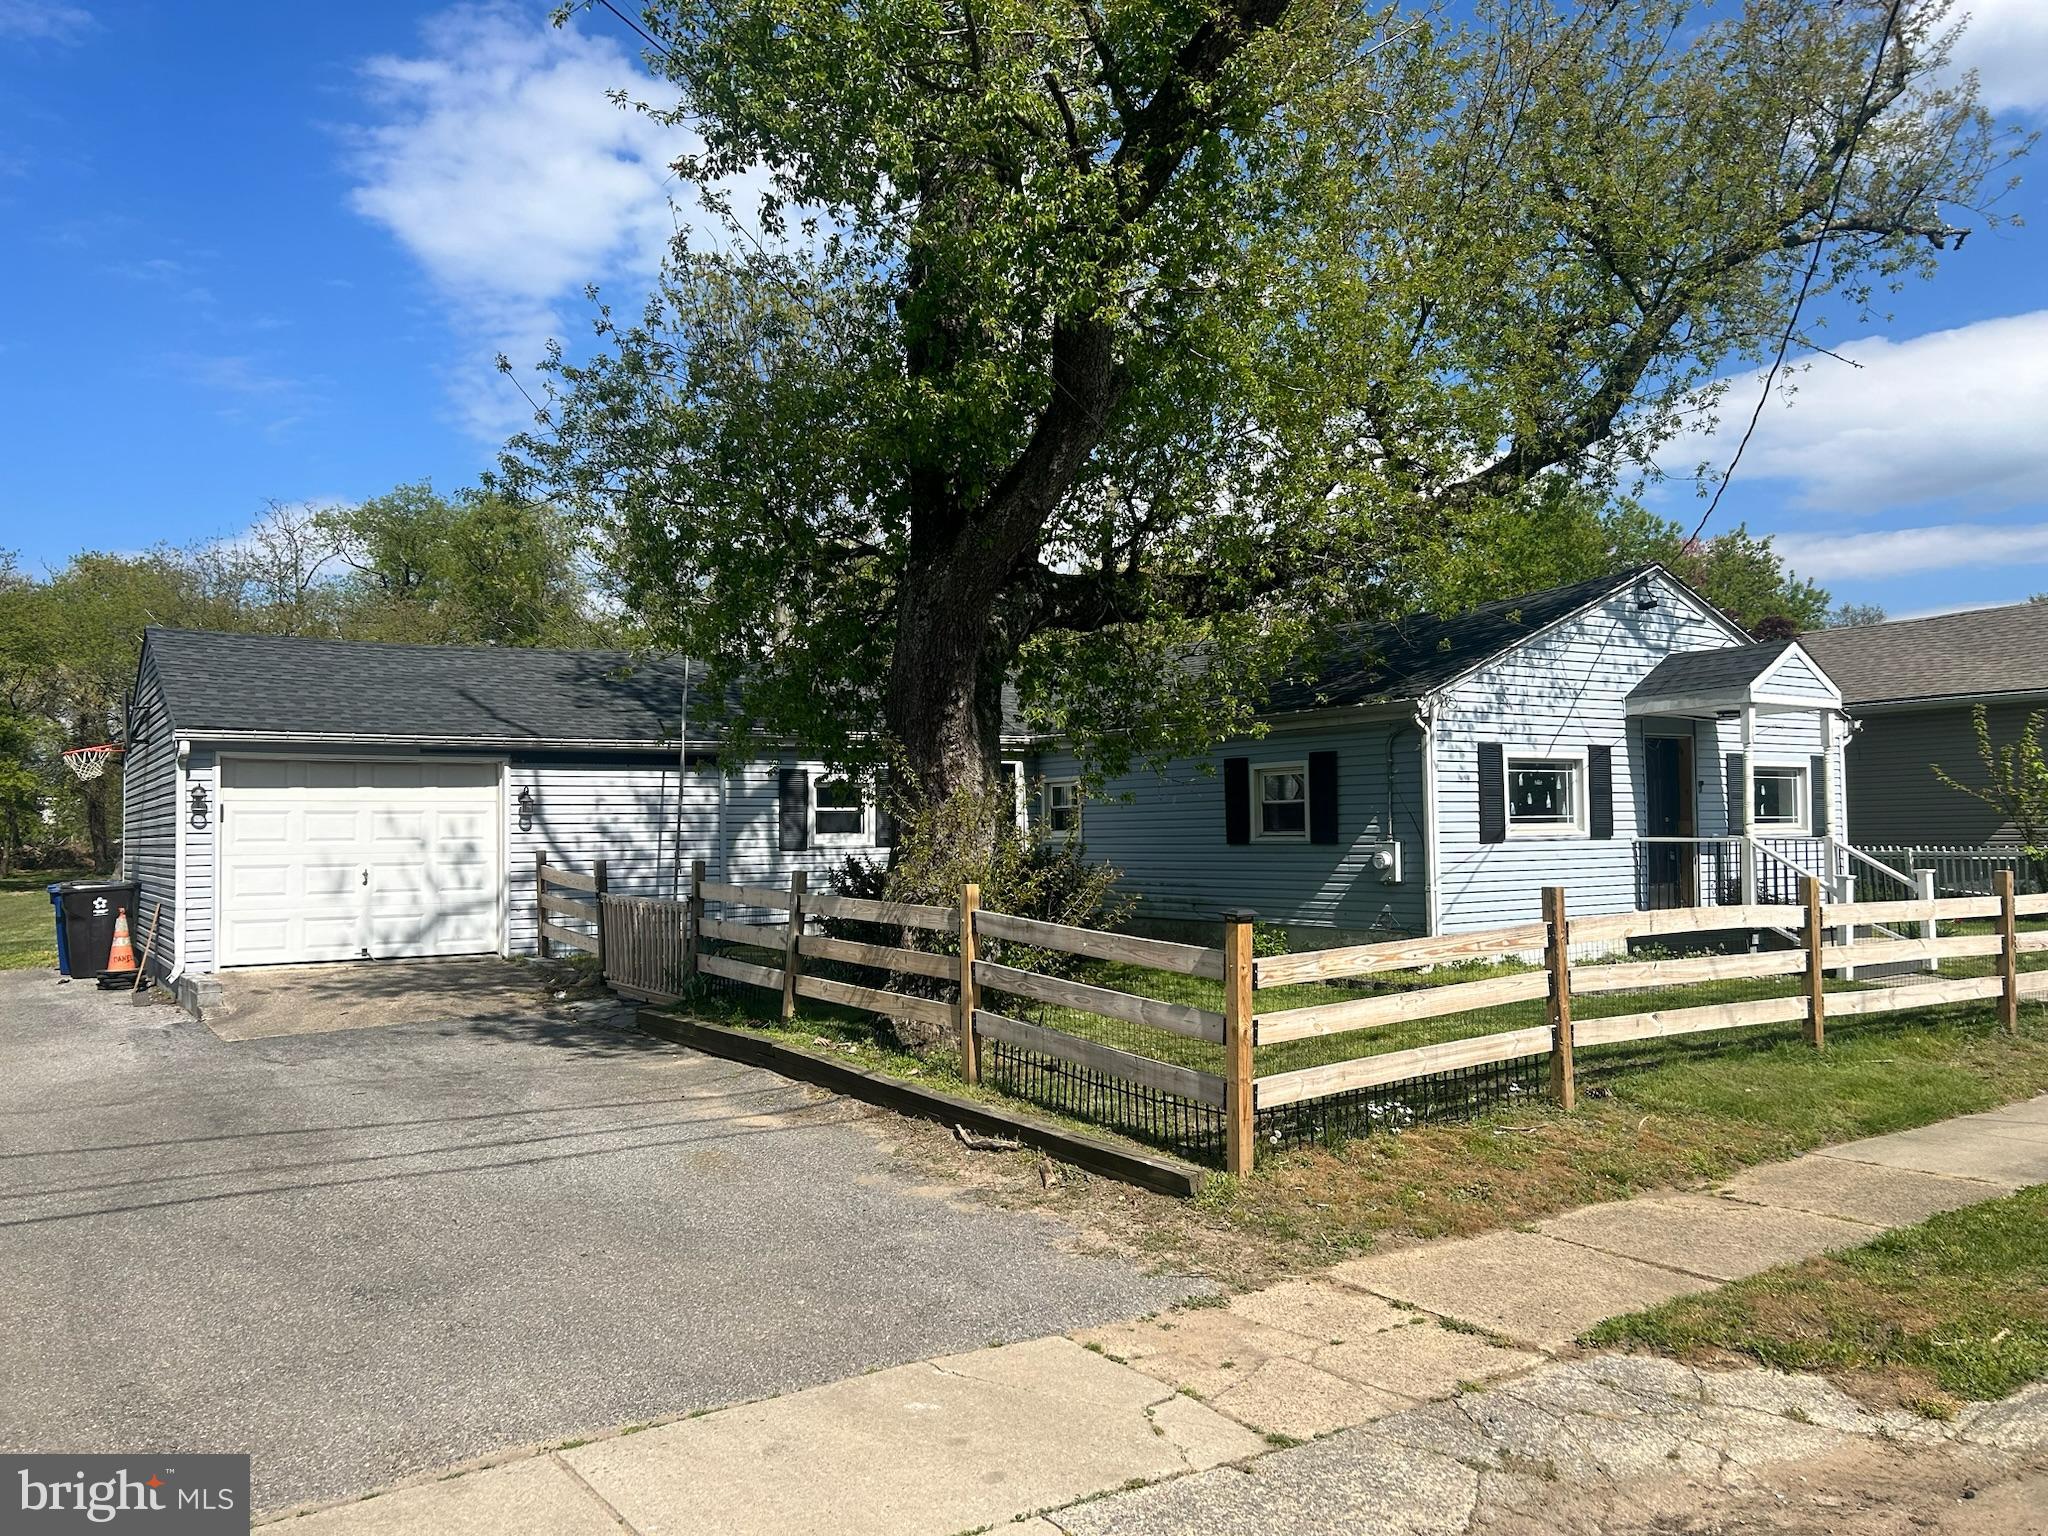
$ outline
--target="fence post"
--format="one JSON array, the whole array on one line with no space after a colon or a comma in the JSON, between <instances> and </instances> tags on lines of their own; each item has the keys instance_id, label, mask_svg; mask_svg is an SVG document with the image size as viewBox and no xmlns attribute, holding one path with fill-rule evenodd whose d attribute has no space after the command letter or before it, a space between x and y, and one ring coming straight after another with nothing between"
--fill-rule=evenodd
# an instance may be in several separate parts
<instances>
[{"instance_id":1,"label":"fence post","mask_svg":"<svg viewBox=\"0 0 2048 1536\"><path fill-rule=\"evenodd\" d=\"M1801 882L1801 894L1805 912L1803 937L1806 954L1807 1010L1807 1039L1814 1048L1822 1049L1825 1042L1824 968L1823 963L1826 934L1823 924L1822 888L1818 877L1804 876Z\"/></svg>"},{"instance_id":2,"label":"fence post","mask_svg":"<svg viewBox=\"0 0 2048 1536\"><path fill-rule=\"evenodd\" d=\"M1247 910L1225 914L1224 1012L1226 1021L1225 1060L1226 1076L1225 1135L1226 1170L1235 1176L1251 1173L1254 1161L1256 1131L1254 1094L1253 937L1255 914Z\"/></svg>"},{"instance_id":3,"label":"fence post","mask_svg":"<svg viewBox=\"0 0 2048 1536\"><path fill-rule=\"evenodd\" d=\"M607 864L604 858L594 860L593 871L594 883L593 900L596 952L600 977L606 975L607 955L607 939L605 919L605 897L608 889Z\"/></svg>"},{"instance_id":4,"label":"fence post","mask_svg":"<svg viewBox=\"0 0 2048 1536\"><path fill-rule=\"evenodd\" d=\"M807 886L807 873L800 870L793 873L791 879L791 902L788 910L780 1017L785 1023L793 1019L796 1000L796 985L800 968L799 942L802 930L803 912L803 899Z\"/></svg>"},{"instance_id":5,"label":"fence post","mask_svg":"<svg viewBox=\"0 0 2048 1536\"><path fill-rule=\"evenodd\" d=\"M977 949L975 919L980 907L980 886L976 883L967 883L962 886L959 915L958 1025L962 1078L969 1084L979 1083L981 1077L978 1047L974 1027L974 1014L978 1001L974 970Z\"/></svg>"},{"instance_id":6,"label":"fence post","mask_svg":"<svg viewBox=\"0 0 2048 1536\"><path fill-rule=\"evenodd\" d=\"M1549 974L1548 1011L1552 1035L1550 1067L1550 1095L1568 1112L1575 1108L1576 1088L1569 963L1569 938L1565 887L1544 887L1543 904L1546 929L1546 961Z\"/></svg>"},{"instance_id":7,"label":"fence post","mask_svg":"<svg viewBox=\"0 0 2048 1536\"><path fill-rule=\"evenodd\" d=\"M535 852L535 903L537 946L538 956L543 959L551 958L550 941L544 929L547 918L542 899L546 891L546 876L545 853Z\"/></svg>"},{"instance_id":8,"label":"fence post","mask_svg":"<svg viewBox=\"0 0 2048 1536\"><path fill-rule=\"evenodd\" d=\"M2016 1033L2018 1028L2018 967L2016 885L2014 872L2009 868L1995 871L1994 884L2000 905L1999 922L2001 980L2001 1022L2007 1033Z\"/></svg>"},{"instance_id":9,"label":"fence post","mask_svg":"<svg viewBox=\"0 0 2048 1536\"><path fill-rule=\"evenodd\" d=\"M702 886L706 869L706 861L700 858L692 860L689 891L684 914L683 960L683 979L687 982L696 976L699 943L699 927L703 910Z\"/></svg>"}]
</instances>

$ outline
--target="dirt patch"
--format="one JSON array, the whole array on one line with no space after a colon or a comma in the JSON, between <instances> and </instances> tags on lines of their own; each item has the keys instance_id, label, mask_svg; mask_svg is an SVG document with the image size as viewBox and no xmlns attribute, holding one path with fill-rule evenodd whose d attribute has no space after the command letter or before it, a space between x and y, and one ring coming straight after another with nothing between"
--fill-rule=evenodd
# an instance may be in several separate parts
<instances>
[{"instance_id":1,"label":"dirt patch","mask_svg":"<svg viewBox=\"0 0 2048 1536\"><path fill-rule=\"evenodd\" d=\"M224 1004L207 1010L205 1023L220 1040L234 1042L441 1021L535 1016L573 1002L602 1003L608 1012L622 1011L576 967L478 956L436 959L380 960L238 969L221 973Z\"/></svg>"},{"instance_id":2,"label":"dirt patch","mask_svg":"<svg viewBox=\"0 0 2048 1536\"><path fill-rule=\"evenodd\" d=\"M2015 1465L1962 1447L1906 1447L1881 1440L1855 1444L1813 1459L1790 1462L1761 1471L1750 1487L1705 1487L1696 1479L1677 1477L1566 1489L1488 1520L1483 1528L1497 1536L1767 1536L2044 1536L2048 1531L2048 1465L2038 1458Z\"/></svg>"}]
</instances>

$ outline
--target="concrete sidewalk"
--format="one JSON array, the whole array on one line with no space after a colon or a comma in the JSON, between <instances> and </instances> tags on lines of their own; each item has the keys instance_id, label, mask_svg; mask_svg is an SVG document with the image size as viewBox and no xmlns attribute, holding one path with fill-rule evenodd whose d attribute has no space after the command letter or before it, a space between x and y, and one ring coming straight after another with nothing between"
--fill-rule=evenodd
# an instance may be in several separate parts
<instances>
[{"instance_id":1,"label":"concrete sidewalk","mask_svg":"<svg viewBox=\"0 0 2048 1536\"><path fill-rule=\"evenodd\" d=\"M1295 1452L1293 1444L1385 1420L1443 1438L1435 1405L1457 1400L1460 1423L1490 1401L1511 1419L1532 1401L1609 1399L1669 1418L1673 1401L1744 1413L1770 1415L1781 1439L1800 1414L1853 1410L1807 1398L1833 1389L1772 1376L1730 1407L1683 1368L1643 1361L1609 1381L1622 1362L1551 1362L1547 1357L1603 1318L1838 1247L2048 1178L2048 1095L2022 1105L1834 1148L1743 1174L1712 1194L1672 1194L1590 1207L1520 1230L1371 1256L1218 1305L916 1364L466 1472L299 1518L292 1527L311 1536L401 1536L411 1532L712 1533L774 1532L936 1536L1026 1519L1019 1532L1301 1529L1289 1468L1301 1457L1309 1490L1338 1455L1327 1441ZM1406 1486L1387 1458L1408 1454L1416 1477L1457 1461L1455 1450L1424 1457L1406 1431L1370 1439L1372 1503L1322 1490L1329 1530L1372 1528L1385 1499ZM1843 1433L1893 1436L1911 1429L1866 1416ZM1283 1489L1263 1515L1251 1489Z\"/></svg>"}]
</instances>

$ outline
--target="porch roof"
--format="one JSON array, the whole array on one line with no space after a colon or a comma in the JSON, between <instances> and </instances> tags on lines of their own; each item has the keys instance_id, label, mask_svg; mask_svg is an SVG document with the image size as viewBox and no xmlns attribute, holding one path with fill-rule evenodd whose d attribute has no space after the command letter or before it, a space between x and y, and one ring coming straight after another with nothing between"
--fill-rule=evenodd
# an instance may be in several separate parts
<instances>
[{"instance_id":1,"label":"porch roof","mask_svg":"<svg viewBox=\"0 0 2048 1536\"><path fill-rule=\"evenodd\" d=\"M1626 698L1629 716L1719 717L1753 709L1760 713L1841 710L1842 693L1795 640L1678 653L1667 657L1640 681Z\"/></svg>"}]
</instances>

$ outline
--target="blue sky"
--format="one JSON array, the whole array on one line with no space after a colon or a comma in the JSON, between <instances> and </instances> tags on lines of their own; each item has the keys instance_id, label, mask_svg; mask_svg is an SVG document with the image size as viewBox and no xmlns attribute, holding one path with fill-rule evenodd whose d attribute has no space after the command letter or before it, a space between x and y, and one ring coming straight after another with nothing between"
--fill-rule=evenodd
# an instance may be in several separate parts
<instances>
[{"instance_id":1,"label":"blue sky","mask_svg":"<svg viewBox=\"0 0 2048 1536\"><path fill-rule=\"evenodd\" d=\"M525 409L492 357L536 358L549 335L584 335L586 281L628 309L638 303L674 217L664 168L674 141L603 99L606 86L632 83L636 66L621 29L600 16L563 33L547 27L545 1L447 8L360 0L344 5L128 0L0 0L0 281L15 298L0 337L0 543L38 568L83 547L128 548L238 533L266 503L360 498L423 475L452 488L486 467ZM1842 599L1878 602L1897 615L2020 598L2048 587L2048 252L2034 227L1977 233L1932 284L1908 289L1879 327L1832 327L1831 342L1864 367L1820 360L1788 409L1772 406L1715 526L1747 519ZM2038 0L1976 0L1968 51L1994 104L2025 126L2048 125L2048 5ZM2048 208L2048 162L2002 207L2037 225ZM1654 495L1669 516L1698 513L1688 485ZM1674 462L1725 456L1727 437L1674 449ZM1742 390L1729 413L1746 416L1754 391Z\"/></svg>"}]
</instances>

